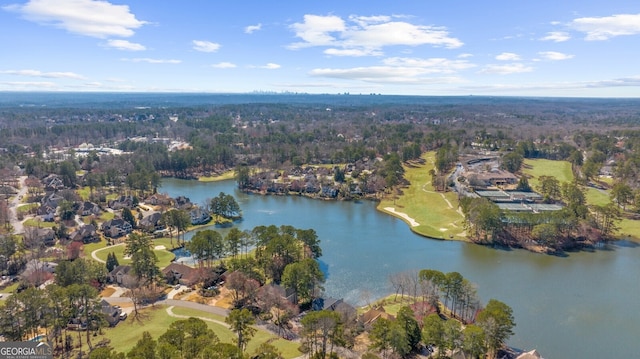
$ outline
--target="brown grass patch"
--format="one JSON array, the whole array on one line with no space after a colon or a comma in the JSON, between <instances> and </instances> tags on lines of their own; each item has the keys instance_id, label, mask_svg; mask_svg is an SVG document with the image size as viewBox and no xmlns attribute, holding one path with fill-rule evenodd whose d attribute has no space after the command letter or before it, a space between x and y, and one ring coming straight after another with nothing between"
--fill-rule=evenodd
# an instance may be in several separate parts
<instances>
[{"instance_id":1,"label":"brown grass patch","mask_svg":"<svg viewBox=\"0 0 640 359\"><path fill-rule=\"evenodd\" d=\"M115 288L111 287L106 287L105 290L104 288L100 294L101 297L109 297L115 292Z\"/></svg>"}]
</instances>

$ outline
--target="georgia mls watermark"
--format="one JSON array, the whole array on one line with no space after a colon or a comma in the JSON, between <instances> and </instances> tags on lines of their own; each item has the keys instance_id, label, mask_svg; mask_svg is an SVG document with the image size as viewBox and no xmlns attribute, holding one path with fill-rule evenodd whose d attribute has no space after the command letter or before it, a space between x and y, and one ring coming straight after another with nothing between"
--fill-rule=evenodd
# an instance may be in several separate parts
<instances>
[{"instance_id":1,"label":"georgia mls watermark","mask_svg":"<svg viewBox=\"0 0 640 359\"><path fill-rule=\"evenodd\" d=\"M53 348L51 344L47 342L0 342L0 359L53 359Z\"/></svg>"}]
</instances>

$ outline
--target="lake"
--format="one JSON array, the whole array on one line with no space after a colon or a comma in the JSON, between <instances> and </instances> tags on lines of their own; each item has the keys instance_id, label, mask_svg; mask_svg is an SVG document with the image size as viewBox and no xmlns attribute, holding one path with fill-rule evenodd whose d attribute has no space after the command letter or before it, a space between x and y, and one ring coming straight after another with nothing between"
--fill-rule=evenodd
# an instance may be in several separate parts
<instances>
[{"instance_id":1,"label":"lake","mask_svg":"<svg viewBox=\"0 0 640 359\"><path fill-rule=\"evenodd\" d=\"M200 204L222 192L235 195L245 218L234 225L242 230L249 230L259 225L290 225L302 229L313 228L318 234L323 252L321 263L327 275L325 290L327 295L340 298L355 305L361 305L392 292L388 278L392 273L429 268L447 272L456 271L478 285L478 292L483 304L493 297L513 307L516 323L515 334L509 341L509 345L526 350L537 349L546 359L603 358L627 358L638 357L640 326L640 281L636 278L640 270L640 249L636 243L624 241L606 245L595 251L570 253L565 257L542 255L522 250L498 249L460 242L434 240L415 235L401 220L376 211L374 202L334 202L295 197L248 195L237 191L234 181L206 183L164 178L159 192L175 197L181 195L189 197L193 203Z\"/></svg>"}]
</instances>

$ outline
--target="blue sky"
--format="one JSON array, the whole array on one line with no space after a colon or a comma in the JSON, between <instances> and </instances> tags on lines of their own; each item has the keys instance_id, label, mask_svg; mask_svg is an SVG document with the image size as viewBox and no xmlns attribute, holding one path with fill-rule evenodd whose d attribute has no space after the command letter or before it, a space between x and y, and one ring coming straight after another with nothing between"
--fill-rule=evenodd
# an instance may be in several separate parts
<instances>
[{"instance_id":1,"label":"blue sky","mask_svg":"<svg viewBox=\"0 0 640 359\"><path fill-rule=\"evenodd\" d=\"M640 97L640 2L635 0L501 1L454 0L446 1L412 0L234 1L190 0L186 1L0 0L0 91L243 92L261 91L322 93L438 95L576 96L595 97Z\"/></svg>"}]
</instances>

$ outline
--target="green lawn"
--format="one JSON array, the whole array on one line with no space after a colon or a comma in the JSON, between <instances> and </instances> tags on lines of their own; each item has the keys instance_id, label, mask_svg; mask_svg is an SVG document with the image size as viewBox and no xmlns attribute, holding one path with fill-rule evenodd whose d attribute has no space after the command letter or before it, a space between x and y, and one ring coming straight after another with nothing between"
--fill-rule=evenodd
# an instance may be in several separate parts
<instances>
[{"instance_id":1,"label":"green lawn","mask_svg":"<svg viewBox=\"0 0 640 359\"><path fill-rule=\"evenodd\" d=\"M111 345L117 351L126 353L133 347L141 337L144 331L148 331L155 340L166 331L171 323L182 319L180 318L172 317L167 314L165 305L142 310L143 315L142 319L135 319L131 316L113 328L104 329L104 333L103 338L107 338L111 340ZM295 358L302 354L297 350L299 343L291 342L282 339L278 339L272 334L263 330L258 330L247 346L247 353L252 353L260 344L268 341L277 348L282 353L285 358ZM217 323L205 320L209 328L211 328L221 341L231 343L235 337L235 334L225 327ZM224 318L216 315L196 310L184 308L174 307L171 311L177 315L181 315L214 319L224 322Z\"/></svg>"},{"instance_id":2,"label":"green lawn","mask_svg":"<svg viewBox=\"0 0 640 359\"><path fill-rule=\"evenodd\" d=\"M103 239L99 242L86 244L83 245L83 251L86 258L91 258L91 253L95 250L106 247L107 246L107 242Z\"/></svg>"},{"instance_id":3,"label":"green lawn","mask_svg":"<svg viewBox=\"0 0 640 359\"><path fill-rule=\"evenodd\" d=\"M594 205L603 206L611 203L611 199L610 199L608 191L605 191L590 187L585 187L585 198L588 205Z\"/></svg>"},{"instance_id":4,"label":"green lawn","mask_svg":"<svg viewBox=\"0 0 640 359\"><path fill-rule=\"evenodd\" d=\"M10 285L0 290L0 292L7 293L11 293L15 292L20 284L19 282L15 282ZM7 298L5 297L4 297L3 300Z\"/></svg>"},{"instance_id":5,"label":"green lawn","mask_svg":"<svg viewBox=\"0 0 640 359\"><path fill-rule=\"evenodd\" d=\"M571 167L571 163L567 161L558 161L543 159L525 159L522 172L530 177L529 180L530 185L535 189L539 186L539 176L551 176L556 178L561 183L568 182L572 182L574 179L573 173Z\"/></svg>"},{"instance_id":6,"label":"green lawn","mask_svg":"<svg viewBox=\"0 0 640 359\"><path fill-rule=\"evenodd\" d=\"M90 188L87 186L83 187L82 187L76 190L77 194L82 198L82 200L86 201L89 199L90 195Z\"/></svg>"},{"instance_id":7,"label":"green lawn","mask_svg":"<svg viewBox=\"0 0 640 359\"><path fill-rule=\"evenodd\" d=\"M101 260L106 261L108 254L112 252L115 254L119 264L122 265L128 264L132 261L129 258L125 259L124 257L125 245L118 245L114 246L106 247L105 248L96 252L96 256ZM173 253L167 250L161 249L163 250L154 250L155 253L158 259L157 265L161 269L169 265L175 257Z\"/></svg>"},{"instance_id":8,"label":"green lawn","mask_svg":"<svg viewBox=\"0 0 640 359\"><path fill-rule=\"evenodd\" d=\"M236 178L235 177L235 172L236 171L233 170L225 172L224 173L218 176L210 176L204 177L206 176L200 177L198 179L198 181L205 182L211 182L227 180Z\"/></svg>"},{"instance_id":9,"label":"green lawn","mask_svg":"<svg viewBox=\"0 0 640 359\"><path fill-rule=\"evenodd\" d=\"M456 194L452 192L442 193L435 192L431 182L429 171L434 165L435 152L428 152L421 157L426 161L424 165L406 166L404 176L410 183L410 187L402 188L403 194L394 199L391 195L386 196L377 206L378 210L394 215L400 219L402 216L384 209L392 206L397 211L405 214L416 221L419 225L410 228L417 233L432 238L464 240L465 236L463 225L463 216L456 211L458 203Z\"/></svg>"},{"instance_id":10,"label":"green lawn","mask_svg":"<svg viewBox=\"0 0 640 359\"><path fill-rule=\"evenodd\" d=\"M617 234L622 239L627 239L635 241L640 243L640 221L627 219L623 219L617 224L619 228Z\"/></svg>"},{"instance_id":11,"label":"green lawn","mask_svg":"<svg viewBox=\"0 0 640 359\"><path fill-rule=\"evenodd\" d=\"M38 219L32 218L26 220L23 224L24 224L24 226L38 227L45 228L51 228L57 225L53 222L48 222L42 221Z\"/></svg>"},{"instance_id":12,"label":"green lawn","mask_svg":"<svg viewBox=\"0 0 640 359\"><path fill-rule=\"evenodd\" d=\"M166 331L170 324L178 320L178 318L170 317L166 312L166 307L162 306L157 306L141 311L141 315L138 319L131 316L113 328L107 328L103 329L104 335L100 336L95 342L97 342L103 338L111 339L111 345L116 351L125 353L131 350L142 336L142 332L148 331L155 340Z\"/></svg>"},{"instance_id":13,"label":"green lawn","mask_svg":"<svg viewBox=\"0 0 640 359\"><path fill-rule=\"evenodd\" d=\"M17 207L17 212L20 213L24 213L22 214L29 212L32 208L36 208L40 206L39 205L38 203L31 203L29 204L21 205Z\"/></svg>"}]
</instances>

